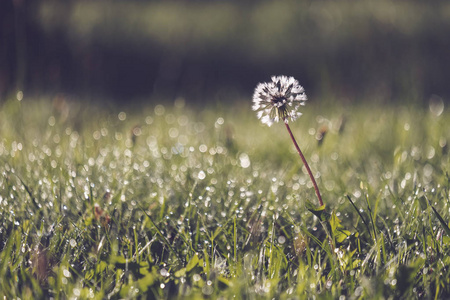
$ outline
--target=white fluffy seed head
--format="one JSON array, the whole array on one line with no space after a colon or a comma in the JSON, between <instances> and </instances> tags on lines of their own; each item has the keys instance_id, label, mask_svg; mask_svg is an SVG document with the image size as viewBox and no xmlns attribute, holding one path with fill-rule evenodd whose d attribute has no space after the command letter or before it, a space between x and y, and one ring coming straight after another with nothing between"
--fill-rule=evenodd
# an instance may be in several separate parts
<instances>
[{"instance_id":1,"label":"white fluffy seed head","mask_svg":"<svg viewBox=\"0 0 450 300\"><path fill-rule=\"evenodd\" d=\"M271 82L263 83L259 83L255 89L253 96L253 102L252 109L257 112L257 116L263 124L270 126L275 122L283 121L287 123L289 120L294 121L303 114L299 110L300 106L304 105L307 98L304 89L294 77L281 76L271 76Z\"/></svg>"}]
</instances>

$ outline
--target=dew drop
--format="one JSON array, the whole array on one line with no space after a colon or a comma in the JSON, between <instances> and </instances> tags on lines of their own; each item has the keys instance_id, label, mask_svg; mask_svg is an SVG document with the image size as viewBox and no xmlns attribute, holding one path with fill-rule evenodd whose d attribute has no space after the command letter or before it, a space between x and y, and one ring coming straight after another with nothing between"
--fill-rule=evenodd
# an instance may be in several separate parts
<instances>
[{"instance_id":1,"label":"dew drop","mask_svg":"<svg viewBox=\"0 0 450 300\"><path fill-rule=\"evenodd\" d=\"M202 290L203 294L207 295L211 295L213 292L213 287L209 285L204 285L206 286L203 286Z\"/></svg>"},{"instance_id":2,"label":"dew drop","mask_svg":"<svg viewBox=\"0 0 450 300\"><path fill-rule=\"evenodd\" d=\"M247 168L249 167L251 163L250 162L249 156L245 153L241 153L239 156L240 164L242 168Z\"/></svg>"},{"instance_id":3,"label":"dew drop","mask_svg":"<svg viewBox=\"0 0 450 300\"><path fill-rule=\"evenodd\" d=\"M50 116L48 120L48 124L51 126L54 126L56 122L55 118L54 116Z\"/></svg>"},{"instance_id":4,"label":"dew drop","mask_svg":"<svg viewBox=\"0 0 450 300\"><path fill-rule=\"evenodd\" d=\"M436 95L432 95L429 101L429 108L432 114L437 117L441 115L443 113L444 109L444 102L442 98Z\"/></svg>"},{"instance_id":5,"label":"dew drop","mask_svg":"<svg viewBox=\"0 0 450 300\"><path fill-rule=\"evenodd\" d=\"M23 99L23 92L19 90L16 95L17 100L20 101Z\"/></svg>"},{"instance_id":6,"label":"dew drop","mask_svg":"<svg viewBox=\"0 0 450 300\"><path fill-rule=\"evenodd\" d=\"M124 112L120 112L118 115L118 117L120 121L124 121L126 118L126 113Z\"/></svg>"},{"instance_id":7,"label":"dew drop","mask_svg":"<svg viewBox=\"0 0 450 300\"><path fill-rule=\"evenodd\" d=\"M203 170L198 173L198 178L201 180L205 179L206 175L204 171Z\"/></svg>"},{"instance_id":8,"label":"dew drop","mask_svg":"<svg viewBox=\"0 0 450 300\"><path fill-rule=\"evenodd\" d=\"M165 113L165 109L163 105L159 104L157 106L156 104L154 111L156 115L160 116L164 114Z\"/></svg>"},{"instance_id":9,"label":"dew drop","mask_svg":"<svg viewBox=\"0 0 450 300\"><path fill-rule=\"evenodd\" d=\"M410 129L410 124L409 123L405 123L404 125L404 129L405 131L409 131Z\"/></svg>"},{"instance_id":10,"label":"dew drop","mask_svg":"<svg viewBox=\"0 0 450 300\"><path fill-rule=\"evenodd\" d=\"M65 269L64 269L63 271L63 275L68 278L72 275L70 273L69 270Z\"/></svg>"},{"instance_id":11,"label":"dew drop","mask_svg":"<svg viewBox=\"0 0 450 300\"><path fill-rule=\"evenodd\" d=\"M194 274L193 276L193 280L196 281L196 282L201 280L201 276L198 274Z\"/></svg>"}]
</instances>

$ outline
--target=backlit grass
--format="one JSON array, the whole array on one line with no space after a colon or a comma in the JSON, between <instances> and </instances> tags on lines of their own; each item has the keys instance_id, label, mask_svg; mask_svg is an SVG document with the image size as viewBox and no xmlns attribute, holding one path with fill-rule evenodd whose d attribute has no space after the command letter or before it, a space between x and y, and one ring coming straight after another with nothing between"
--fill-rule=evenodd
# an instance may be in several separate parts
<instances>
[{"instance_id":1,"label":"backlit grass","mask_svg":"<svg viewBox=\"0 0 450 300\"><path fill-rule=\"evenodd\" d=\"M11 99L1 104L0 115L0 297L15 298L117 299L143 297L160 299L209 297L226 299L359 298L444 298L450 296L449 163L450 115L440 102L426 108L371 106L342 107L311 102L305 107L303 116L291 127L314 173L326 204L333 247L320 221L306 206L308 200L315 203L314 189L281 123L268 128L260 124L250 107L250 101L228 106L220 105L200 109L178 100L168 104L145 104L138 110L117 109L59 99L52 101L25 98L21 101Z\"/></svg>"}]
</instances>

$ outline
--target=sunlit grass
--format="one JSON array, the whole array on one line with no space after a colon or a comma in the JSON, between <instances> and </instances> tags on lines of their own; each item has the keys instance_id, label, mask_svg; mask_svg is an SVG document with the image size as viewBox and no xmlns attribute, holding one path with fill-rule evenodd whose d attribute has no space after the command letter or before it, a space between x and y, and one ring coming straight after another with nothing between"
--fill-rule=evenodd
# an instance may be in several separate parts
<instances>
[{"instance_id":1,"label":"sunlit grass","mask_svg":"<svg viewBox=\"0 0 450 300\"><path fill-rule=\"evenodd\" d=\"M449 168L450 114L438 103L432 109L397 107L341 107L308 103L303 116L291 126L316 176L329 212L340 219L342 227L335 221L335 232L345 232L349 237L334 235L336 248L331 249L328 238L318 219L304 206L307 200L314 200L314 189L282 125L269 128L261 126L250 108L250 103L221 108L210 106L203 110L179 100L172 104L145 104L140 110L106 109L99 105L71 102L64 100L47 101L25 98L20 102L12 98L1 105L0 116L0 295L8 298L132 298L141 295L150 298L193 298L203 297L288 299L294 297L352 298L365 297L443 298L450 295L449 180Z\"/></svg>"}]
</instances>

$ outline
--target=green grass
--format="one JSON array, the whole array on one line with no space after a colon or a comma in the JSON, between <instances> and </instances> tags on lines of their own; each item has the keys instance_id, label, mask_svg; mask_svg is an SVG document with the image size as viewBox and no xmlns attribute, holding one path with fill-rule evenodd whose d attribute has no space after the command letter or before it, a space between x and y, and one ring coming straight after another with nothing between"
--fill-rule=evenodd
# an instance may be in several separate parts
<instances>
[{"instance_id":1,"label":"green grass","mask_svg":"<svg viewBox=\"0 0 450 300\"><path fill-rule=\"evenodd\" d=\"M317 179L329 215L324 224L307 208L307 201L317 203L312 186L284 127L279 123L269 128L261 125L250 108L250 99L228 106L224 104L201 109L179 101L172 105L143 104L141 108L127 111L90 104L24 98L21 102L11 99L2 103L0 111L0 296L8 298L121 299L143 297L161 299L185 298L274 299L444 298L450 296L449 171L450 113L416 107L348 106L308 103L301 118L291 127ZM326 128L326 134L319 144L316 133Z\"/></svg>"}]
</instances>

